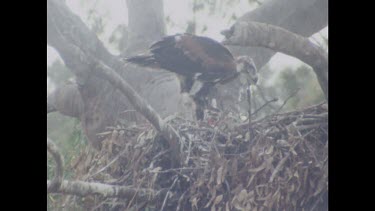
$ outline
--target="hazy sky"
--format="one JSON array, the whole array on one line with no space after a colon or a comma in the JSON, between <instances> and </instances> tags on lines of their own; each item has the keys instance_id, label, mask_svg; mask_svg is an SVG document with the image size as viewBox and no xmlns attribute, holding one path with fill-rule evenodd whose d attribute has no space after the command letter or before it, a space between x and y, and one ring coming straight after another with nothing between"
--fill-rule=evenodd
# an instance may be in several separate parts
<instances>
[{"instance_id":1,"label":"hazy sky","mask_svg":"<svg viewBox=\"0 0 375 211\"><path fill-rule=\"evenodd\" d=\"M66 3L75 14L79 15L86 24L90 25L87 19L87 15L90 8L95 10L99 16L104 17L104 22L106 25L105 33L99 37L113 54L118 54L115 49L110 46L107 41L110 35L119 24L127 24L127 9L125 0L102 0L90 1L66 0ZM205 8L205 10L198 13L196 17L197 23L197 34L207 36L220 41L224 38L219 32L229 27L234 23L234 20L227 21L229 18L222 17L225 11L227 15L234 13L238 17L251 10L255 9L255 5L250 5L247 0L241 0L239 4L228 7L224 5L218 5L217 12L214 14L210 14L209 8ZM173 21L173 25L167 25L167 34L173 34L185 31L187 22L193 17L192 6L192 0L164 0L164 9L165 17L169 17ZM271 69L279 70L289 66L295 68L303 63L292 57L278 53L271 60L269 64ZM59 57L57 52L52 48L47 46L47 66L48 66ZM328 26L319 33L328 38ZM200 32L204 24L208 26L206 31L200 34ZM315 41L321 42L321 39L319 35L314 35ZM97 1L96 7L94 6Z\"/></svg>"}]
</instances>

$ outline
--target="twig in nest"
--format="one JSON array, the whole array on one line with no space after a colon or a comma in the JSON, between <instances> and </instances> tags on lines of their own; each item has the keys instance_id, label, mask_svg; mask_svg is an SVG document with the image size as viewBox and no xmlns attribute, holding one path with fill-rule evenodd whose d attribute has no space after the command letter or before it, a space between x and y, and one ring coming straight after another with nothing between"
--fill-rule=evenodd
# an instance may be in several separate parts
<instances>
[{"instance_id":1,"label":"twig in nest","mask_svg":"<svg viewBox=\"0 0 375 211\"><path fill-rule=\"evenodd\" d=\"M274 98L272 99L267 101L260 107L251 114L254 115L266 106L271 103L278 101L278 98Z\"/></svg>"},{"instance_id":2,"label":"twig in nest","mask_svg":"<svg viewBox=\"0 0 375 211\"><path fill-rule=\"evenodd\" d=\"M91 178L96 175L108 168L110 166L124 154L126 153L124 152L128 151L126 149L121 152L111 161L105 166L96 172L90 175L88 178Z\"/></svg>"},{"instance_id":3,"label":"twig in nest","mask_svg":"<svg viewBox=\"0 0 375 211\"><path fill-rule=\"evenodd\" d=\"M215 128L211 143L211 146L210 146L212 150L212 145L219 157L221 157L220 154L220 153L216 145L215 139L217 134L218 129L216 128Z\"/></svg>"},{"instance_id":4,"label":"twig in nest","mask_svg":"<svg viewBox=\"0 0 375 211\"><path fill-rule=\"evenodd\" d=\"M263 88L259 85L256 84L257 92L262 99L263 101L267 102L265 94ZM276 107L274 105L270 104L267 105L271 108L271 109L276 110Z\"/></svg>"},{"instance_id":5,"label":"twig in nest","mask_svg":"<svg viewBox=\"0 0 375 211\"><path fill-rule=\"evenodd\" d=\"M276 167L273 172L269 180L269 183L273 182L274 179L276 175L281 169L284 164L289 157L291 153L289 152L287 152L286 156L282 159L281 159Z\"/></svg>"},{"instance_id":6,"label":"twig in nest","mask_svg":"<svg viewBox=\"0 0 375 211\"><path fill-rule=\"evenodd\" d=\"M169 195L170 193L170 192L174 186L178 179L178 177L176 176L171 186L167 192L163 202L162 206L160 210L163 211Z\"/></svg>"},{"instance_id":7,"label":"twig in nest","mask_svg":"<svg viewBox=\"0 0 375 211\"><path fill-rule=\"evenodd\" d=\"M329 136L328 135L328 131L326 130L322 127L319 128L325 133L325 135Z\"/></svg>"},{"instance_id":8,"label":"twig in nest","mask_svg":"<svg viewBox=\"0 0 375 211\"><path fill-rule=\"evenodd\" d=\"M320 196L319 198L317 198L312 207L311 210L315 210L316 206L321 202L322 202L322 200Z\"/></svg>"},{"instance_id":9,"label":"twig in nest","mask_svg":"<svg viewBox=\"0 0 375 211\"><path fill-rule=\"evenodd\" d=\"M306 130L315 129L319 128L322 124L323 123L319 123L310 125L302 126L298 126L296 127L299 132L305 131Z\"/></svg>"},{"instance_id":10,"label":"twig in nest","mask_svg":"<svg viewBox=\"0 0 375 211\"><path fill-rule=\"evenodd\" d=\"M107 202L108 199L103 199L105 200L102 200L99 204L95 206L91 209L90 210L90 211L94 211L98 209Z\"/></svg>"},{"instance_id":11,"label":"twig in nest","mask_svg":"<svg viewBox=\"0 0 375 211\"><path fill-rule=\"evenodd\" d=\"M284 158L281 159L275 168L269 180L269 183L273 182L274 179L277 174L281 169L284 165L286 161L289 157L290 156L292 151L294 151L297 146L302 142L300 141L298 142L293 146L292 146L286 154Z\"/></svg>"},{"instance_id":12,"label":"twig in nest","mask_svg":"<svg viewBox=\"0 0 375 211\"><path fill-rule=\"evenodd\" d=\"M248 102L249 106L248 114L248 118L249 130L251 134L252 123L251 120L252 119L251 104L251 84L252 83L248 82L247 93Z\"/></svg>"},{"instance_id":13,"label":"twig in nest","mask_svg":"<svg viewBox=\"0 0 375 211\"><path fill-rule=\"evenodd\" d=\"M116 198L133 199L129 203L129 207L125 210L129 210L130 206L134 200L140 201L144 201L149 200L150 197L153 196L152 200L160 200L161 196L157 194L162 192L164 197L164 189L157 191L153 189L141 188L140 187L143 183L141 180L139 187L134 188L131 186L127 186L111 185L100 183L94 182L76 181L72 181L64 180L61 184L60 189L56 190L52 190L52 191L48 193L56 193L68 195L73 195L83 197L93 195L98 195L109 198ZM48 187L51 183L51 181L47 180Z\"/></svg>"},{"instance_id":14,"label":"twig in nest","mask_svg":"<svg viewBox=\"0 0 375 211\"><path fill-rule=\"evenodd\" d=\"M276 114L280 112L282 108L286 105L287 102L299 92L300 88L298 88L290 94L285 100L283 103L278 109L275 113Z\"/></svg>"},{"instance_id":15,"label":"twig in nest","mask_svg":"<svg viewBox=\"0 0 375 211\"><path fill-rule=\"evenodd\" d=\"M185 164L188 164L190 159L191 147L192 141L193 140L189 139L188 152L188 154L185 161Z\"/></svg>"},{"instance_id":16,"label":"twig in nest","mask_svg":"<svg viewBox=\"0 0 375 211\"><path fill-rule=\"evenodd\" d=\"M132 204L136 197L138 193L138 191L142 188L140 188L143 182L144 178L142 178L141 181L140 181L138 186L136 190L135 189L135 193L134 193L132 198L128 204L127 208L125 209L128 210L129 210L131 204Z\"/></svg>"},{"instance_id":17,"label":"twig in nest","mask_svg":"<svg viewBox=\"0 0 375 211\"><path fill-rule=\"evenodd\" d=\"M158 174L165 173L175 172L178 173L178 171L187 170L203 170L206 168L191 167L192 168L186 167L182 168L168 169L163 171L159 171L157 172Z\"/></svg>"},{"instance_id":18,"label":"twig in nest","mask_svg":"<svg viewBox=\"0 0 375 211\"><path fill-rule=\"evenodd\" d=\"M181 196L179 200L178 201L178 205L176 209L176 211L179 211L181 209L181 205L184 199L186 194L188 191L187 189Z\"/></svg>"}]
</instances>

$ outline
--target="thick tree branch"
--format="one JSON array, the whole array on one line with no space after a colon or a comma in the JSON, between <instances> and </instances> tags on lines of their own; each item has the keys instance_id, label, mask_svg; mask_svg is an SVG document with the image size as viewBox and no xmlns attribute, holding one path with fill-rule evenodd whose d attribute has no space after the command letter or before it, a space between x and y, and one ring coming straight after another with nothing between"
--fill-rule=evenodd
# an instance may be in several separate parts
<instances>
[{"instance_id":1,"label":"thick tree branch","mask_svg":"<svg viewBox=\"0 0 375 211\"><path fill-rule=\"evenodd\" d=\"M53 141L48 138L47 139L47 151L51 153L53 157L56 162L55 174L53 179L52 180L47 186L47 191L51 191L59 189L60 185L61 186L63 178L63 158L57 147L53 142Z\"/></svg>"},{"instance_id":2,"label":"thick tree branch","mask_svg":"<svg viewBox=\"0 0 375 211\"><path fill-rule=\"evenodd\" d=\"M179 150L179 136L177 132L168 124L163 121L159 115L144 99L140 97L134 89L118 74L100 61L94 61L93 59L92 63L95 64L95 69L97 74L107 79L113 86L121 91L129 100L137 111L141 113L163 136L167 140L172 151L172 163L179 165L180 161Z\"/></svg>"},{"instance_id":3,"label":"thick tree branch","mask_svg":"<svg viewBox=\"0 0 375 211\"><path fill-rule=\"evenodd\" d=\"M139 112L167 139L172 150L173 156L172 160L179 162L178 150L179 148L179 136L170 126L165 124L156 111L142 98L138 94L119 74L119 72L125 72L123 62L121 62L122 65L116 65L117 73L112 67L108 65L110 62L105 63L103 59L110 59L106 57L102 57L100 53L90 50L88 45L83 42L75 41L74 33L65 33L66 27L66 23L49 13L48 20L48 31L49 43L59 52L68 68L74 71L77 76L81 76L80 85L84 84L88 81L95 83L95 81L103 80L108 81L110 85L120 90L123 95L125 95L130 102L135 108ZM57 14L68 13L66 6L55 0L49 0L48 3L49 8ZM83 24L82 29L77 29L77 31L82 30L88 35L92 35L88 32ZM95 43L98 47L103 48L102 44L99 41ZM78 18L70 14L72 20ZM94 77L98 79L94 81L90 79ZM76 20L74 24L81 23ZM95 36L92 40L98 40ZM88 95L93 95L89 93Z\"/></svg>"},{"instance_id":4,"label":"thick tree branch","mask_svg":"<svg viewBox=\"0 0 375 211\"><path fill-rule=\"evenodd\" d=\"M64 114L77 114L76 110L81 111L79 116L85 133L89 141L96 148L100 148L101 140L95 134L102 132L106 126L112 125L119 117L119 113L125 109L133 109L130 102L116 90L111 85L106 79L98 77L92 73L91 67L87 65L81 65L80 57L76 56L83 54L83 56L89 55L93 58L98 59L103 63L122 76L126 78L128 83L141 95L145 96L159 113L167 115L180 110L179 103L180 98L177 81L173 75L160 72L149 72L133 68L123 68L124 64L121 58L110 54L103 44L98 38L82 21L78 16L71 12L67 6L62 2L57 0L47 0L47 43L58 51L65 64L75 75L78 86L78 90L81 96L82 108L72 108L71 105L74 100L66 98L67 102L60 102L64 109L60 109L56 103L55 107L60 111L64 110ZM135 31L131 29L130 38L140 38L136 42L150 42L160 38L164 32L162 27L156 32L150 30L149 24L153 29L163 25L162 12L158 11L162 8L161 0L156 0L149 4L141 3L144 1L127 1L129 7L132 8L132 13L136 13L136 11L145 11L148 13L143 17L152 20L148 22L142 19L141 23L146 30L141 31L141 26L136 24L137 18L131 18L129 28L135 27ZM168 82L163 81L163 86L159 85L155 88L155 80L159 78L168 78ZM138 115L126 115L126 121L135 121L139 120ZM165 103L166 98L176 103ZM68 44L74 45L69 50ZM59 94L57 99L63 99ZM135 43L133 39L128 43ZM134 51L136 46L130 47ZM140 35L140 32L148 33ZM166 91L160 92L161 88ZM73 54L69 53L74 50Z\"/></svg>"},{"instance_id":5,"label":"thick tree branch","mask_svg":"<svg viewBox=\"0 0 375 211\"><path fill-rule=\"evenodd\" d=\"M168 124L163 121L159 115L144 99L140 97L134 89L118 74L109 67L100 61L93 61L92 62L95 66L96 73L109 81L113 86L121 91L129 100L137 111L141 113L160 133L167 139L172 151L172 160L177 162L178 164L180 159L178 154L179 150L179 136L177 132Z\"/></svg>"},{"instance_id":6,"label":"thick tree branch","mask_svg":"<svg viewBox=\"0 0 375 211\"><path fill-rule=\"evenodd\" d=\"M94 76L103 79L108 80L112 86L120 90L122 94L126 96L135 109L139 112L167 139L172 150L173 156L172 160L179 162L178 150L179 148L179 136L169 125L165 124L156 111L142 98L138 94L119 74L99 59L90 53L82 51L79 47L61 37L59 41L59 47L63 46L62 54L70 56L62 59L70 69L82 71L90 77ZM55 25L50 26L54 27Z\"/></svg>"},{"instance_id":7,"label":"thick tree branch","mask_svg":"<svg viewBox=\"0 0 375 211\"><path fill-rule=\"evenodd\" d=\"M266 23L281 27L294 33L307 37L309 37L327 26L328 22L328 0L268 0L256 9L245 14L236 21L241 23L242 21L249 22L255 21L256 22ZM259 70L263 67L275 53L273 50L254 47L241 47L233 46L229 48L236 55L246 54L251 56L254 60Z\"/></svg>"},{"instance_id":8,"label":"thick tree branch","mask_svg":"<svg viewBox=\"0 0 375 211\"><path fill-rule=\"evenodd\" d=\"M52 93L48 95L47 102L47 112L59 111L61 114L72 117L79 118L81 115L83 111L83 105L82 98L78 89L77 85L73 83L68 83L57 87Z\"/></svg>"},{"instance_id":9,"label":"thick tree branch","mask_svg":"<svg viewBox=\"0 0 375 211\"><path fill-rule=\"evenodd\" d=\"M65 39L65 42L69 42L77 46L79 46L80 50L86 53L90 53L95 55L106 63L113 68L116 69L122 66L120 59L114 56L106 49L104 45L92 31L82 22L78 16L71 12L67 6L63 1L55 0L47 0L47 43L56 49L59 53L62 58L70 56L64 53L64 47L61 43L61 39ZM72 70L77 77L77 70Z\"/></svg>"},{"instance_id":10,"label":"thick tree branch","mask_svg":"<svg viewBox=\"0 0 375 211\"><path fill-rule=\"evenodd\" d=\"M77 88L81 98L82 106L82 110L79 108L73 108L70 106L75 99L67 99L76 96L71 94L65 98L58 94L56 96L56 102L55 106L62 114L77 114L71 111L81 110L79 118L81 121L83 130L88 139L90 144L97 149L99 149L102 141L96 134L101 132L108 126L113 125L119 115L118 115L124 107L130 106L125 97L122 96L104 79L99 78L91 74L90 66L86 65L81 65L80 57L75 57L83 52L89 55L95 55L95 58L100 59L112 68L119 72L123 65L120 59L110 54L103 44L98 38L82 21L78 16L71 12L64 2L56 0L47 0L47 43L58 51L65 64L72 72L76 76ZM76 53L70 54L73 48ZM67 48L68 44L74 46ZM57 105L63 105L58 108Z\"/></svg>"},{"instance_id":11,"label":"thick tree branch","mask_svg":"<svg viewBox=\"0 0 375 211\"><path fill-rule=\"evenodd\" d=\"M309 37L326 27L328 23L328 0L267 0L260 6L253 10L246 13L235 22L249 22L253 21L257 22L266 23L281 27L292 32L305 37ZM263 66L268 63L270 59L274 56L276 52L270 49L261 47L237 46L227 46L235 56L246 55L252 57L258 68L261 72ZM237 79L236 79L219 89L218 99L219 99L218 103L222 105L226 109L228 108L233 109L232 104L237 101L241 82ZM244 102L239 102L239 108L245 113L247 109L247 104Z\"/></svg>"},{"instance_id":12,"label":"thick tree branch","mask_svg":"<svg viewBox=\"0 0 375 211\"><path fill-rule=\"evenodd\" d=\"M309 39L296 34L279 27L267 24L254 22L238 22L228 30L222 31L226 38L223 43L229 45L252 46L263 47L290 55L299 59L312 67L317 77L326 99L328 98L328 57L326 52L318 46L311 42Z\"/></svg>"},{"instance_id":13,"label":"thick tree branch","mask_svg":"<svg viewBox=\"0 0 375 211\"><path fill-rule=\"evenodd\" d=\"M136 200L147 201L151 198L156 199L160 198L161 200L164 195L165 191L161 191L157 192L157 191L151 189L135 188L123 186L119 186L103 184L99 183L78 181L70 181L64 180L59 188L51 190L48 190L48 193L56 193L76 195L82 197L90 195L101 195L107 197L114 197L132 199L134 196ZM50 185L51 181L47 181L47 185Z\"/></svg>"}]
</instances>

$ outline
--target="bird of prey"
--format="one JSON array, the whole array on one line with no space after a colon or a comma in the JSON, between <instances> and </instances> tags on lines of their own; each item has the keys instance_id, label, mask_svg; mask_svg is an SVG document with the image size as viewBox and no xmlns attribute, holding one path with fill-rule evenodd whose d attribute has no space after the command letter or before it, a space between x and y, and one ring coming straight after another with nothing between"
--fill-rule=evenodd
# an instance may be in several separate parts
<instances>
[{"instance_id":1,"label":"bird of prey","mask_svg":"<svg viewBox=\"0 0 375 211\"><path fill-rule=\"evenodd\" d=\"M241 56L235 59L229 50L221 44L211 38L184 33L185 34L178 34L165 37L151 45L147 53L131 57L124 59L128 62L141 66L167 70L176 73L180 82L180 87L181 93L189 93L196 105L196 119L201 121L204 117L204 108L208 106L207 97L212 87L218 83L224 84L243 74L251 84L255 84L258 80L256 67L252 59L247 56Z\"/></svg>"}]
</instances>

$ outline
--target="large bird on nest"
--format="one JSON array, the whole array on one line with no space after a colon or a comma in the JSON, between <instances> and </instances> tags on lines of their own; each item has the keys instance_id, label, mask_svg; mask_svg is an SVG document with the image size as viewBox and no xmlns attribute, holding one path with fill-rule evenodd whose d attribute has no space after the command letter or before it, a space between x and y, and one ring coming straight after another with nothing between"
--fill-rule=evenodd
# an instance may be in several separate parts
<instances>
[{"instance_id":1,"label":"large bird on nest","mask_svg":"<svg viewBox=\"0 0 375 211\"><path fill-rule=\"evenodd\" d=\"M218 83L223 84L232 80L242 74L246 77L250 84L255 84L257 81L257 69L252 59L247 56L240 56L236 60L228 49L218 42L209 38L185 33L165 37L161 40L151 45L147 53L127 58L126 61L138 65L151 68L164 69L176 73L180 82L181 93L189 93L196 105L196 118L201 121L204 117L204 110L208 105L208 96L212 87Z\"/></svg>"}]
</instances>

